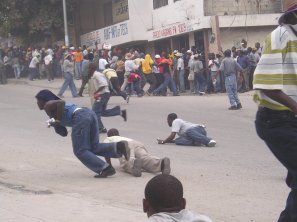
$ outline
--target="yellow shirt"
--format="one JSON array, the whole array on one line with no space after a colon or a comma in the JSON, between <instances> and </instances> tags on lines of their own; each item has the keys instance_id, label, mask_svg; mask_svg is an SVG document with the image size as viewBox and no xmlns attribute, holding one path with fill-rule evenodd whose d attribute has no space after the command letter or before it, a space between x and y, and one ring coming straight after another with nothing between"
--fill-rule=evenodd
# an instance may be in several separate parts
<instances>
[{"instance_id":1,"label":"yellow shirt","mask_svg":"<svg viewBox=\"0 0 297 222\"><path fill-rule=\"evenodd\" d=\"M112 77L117 77L117 74L115 70L113 69L108 68L110 69L105 69L103 72L103 73L106 77L109 81Z\"/></svg>"}]
</instances>

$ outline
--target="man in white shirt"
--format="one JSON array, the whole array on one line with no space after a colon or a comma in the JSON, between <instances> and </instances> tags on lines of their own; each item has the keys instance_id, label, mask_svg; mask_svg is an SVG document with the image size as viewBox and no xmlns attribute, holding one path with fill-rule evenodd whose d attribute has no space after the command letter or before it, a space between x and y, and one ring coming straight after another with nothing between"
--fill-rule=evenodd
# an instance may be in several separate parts
<instances>
[{"instance_id":1,"label":"man in white shirt","mask_svg":"<svg viewBox=\"0 0 297 222\"><path fill-rule=\"evenodd\" d=\"M29 67L30 73L29 80L34 81L38 76L38 72L37 65L40 61L39 62L40 54L35 54L37 55L33 57L30 62Z\"/></svg>"},{"instance_id":2,"label":"man in white shirt","mask_svg":"<svg viewBox=\"0 0 297 222\"><path fill-rule=\"evenodd\" d=\"M219 92L221 91L221 87L220 78L217 78L217 72L219 68L219 62L217 58L215 58L215 54L213 53L210 54L210 55L208 67L210 68L211 72L211 77L214 88L215 93Z\"/></svg>"},{"instance_id":3,"label":"man in white shirt","mask_svg":"<svg viewBox=\"0 0 297 222\"><path fill-rule=\"evenodd\" d=\"M99 62L98 66L99 64L98 68L99 72L103 72L105 69L105 67L108 63L106 59L102 57L104 56L101 54L103 52L99 52Z\"/></svg>"},{"instance_id":4,"label":"man in white shirt","mask_svg":"<svg viewBox=\"0 0 297 222\"><path fill-rule=\"evenodd\" d=\"M177 67L179 80L179 92L185 92L185 72L184 59L182 58L183 54L182 53L178 53L177 52L176 57L178 57L177 63Z\"/></svg>"},{"instance_id":5,"label":"man in white shirt","mask_svg":"<svg viewBox=\"0 0 297 222\"><path fill-rule=\"evenodd\" d=\"M90 94L92 106L93 111L96 113L98 121L99 128L99 132L101 133L105 133L108 131L107 130L104 126L101 120L101 116L107 117L121 115L123 118L126 122L127 118L126 110L121 110L120 106L115 106L114 108L108 109L107 108L108 102L110 98L110 94L108 82L104 74L100 72L96 71L97 67L95 64L91 63L89 66L90 88Z\"/></svg>"},{"instance_id":6,"label":"man in white shirt","mask_svg":"<svg viewBox=\"0 0 297 222\"><path fill-rule=\"evenodd\" d=\"M181 182L175 177L171 175L166 175L162 174L154 177L147 183L144 191L145 197L143 200L143 211L147 214L148 218L147 222L213 222L210 218L204 215L194 213L186 209L186 200L183 196L183 187Z\"/></svg>"},{"instance_id":7,"label":"man in white shirt","mask_svg":"<svg viewBox=\"0 0 297 222\"><path fill-rule=\"evenodd\" d=\"M136 71L139 67L133 60L134 57L133 54L129 53L128 52L125 56L126 61L125 62L125 66L124 81L121 87L121 91L125 91L126 88L128 84L128 79L130 75L130 73Z\"/></svg>"},{"instance_id":8,"label":"man in white shirt","mask_svg":"<svg viewBox=\"0 0 297 222\"><path fill-rule=\"evenodd\" d=\"M158 144L174 143L177 145L199 146L203 145L209 147L213 147L216 145L216 141L208 137L207 138L207 133L205 129L206 127L203 125L191 123L178 118L176 114L172 113L168 115L167 120L169 126L172 127L171 133L165 140L159 139L158 140ZM176 133L179 137L175 139Z\"/></svg>"},{"instance_id":9,"label":"man in white shirt","mask_svg":"<svg viewBox=\"0 0 297 222\"><path fill-rule=\"evenodd\" d=\"M44 57L45 69L46 74L48 79L48 82L50 82L54 80L53 67L53 57L49 48L46 52L46 56Z\"/></svg>"}]
</instances>

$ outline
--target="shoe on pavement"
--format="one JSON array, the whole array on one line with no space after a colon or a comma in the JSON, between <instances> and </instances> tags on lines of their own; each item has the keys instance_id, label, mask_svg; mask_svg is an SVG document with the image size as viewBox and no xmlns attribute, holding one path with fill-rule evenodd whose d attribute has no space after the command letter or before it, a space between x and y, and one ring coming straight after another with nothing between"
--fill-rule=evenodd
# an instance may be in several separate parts
<instances>
[{"instance_id":1,"label":"shoe on pavement","mask_svg":"<svg viewBox=\"0 0 297 222\"><path fill-rule=\"evenodd\" d=\"M215 147L216 143L216 141L214 140L210 140L210 141L207 145L207 147Z\"/></svg>"},{"instance_id":2,"label":"shoe on pavement","mask_svg":"<svg viewBox=\"0 0 297 222\"><path fill-rule=\"evenodd\" d=\"M98 174L93 177L98 178L106 178L106 177L114 175L116 173L115 169L111 166L110 165L104 169Z\"/></svg>"},{"instance_id":3,"label":"shoe on pavement","mask_svg":"<svg viewBox=\"0 0 297 222\"><path fill-rule=\"evenodd\" d=\"M107 129L105 128L100 128L99 131L99 133L107 133Z\"/></svg>"},{"instance_id":4,"label":"shoe on pavement","mask_svg":"<svg viewBox=\"0 0 297 222\"><path fill-rule=\"evenodd\" d=\"M121 142L117 142L116 145L117 150L118 154L119 154L125 157L126 160L129 160L130 156L130 147L129 149L128 142L126 141L119 141Z\"/></svg>"},{"instance_id":5,"label":"shoe on pavement","mask_svg":"<svg viewBox=\"0 0 297 222\"><path fill-rule=\"evenodd\" d=\"M122 118L123 116L124 121L127 121L127 111L126 110L122 110L121 113Z\"/></svg>"},{"instance_id":6,"label":"shoe on pavement","mask_svg":"<svg viewBox=\"0 0 297 222\"><path fill-rule=\"evenodd\" d=\"M166 157L162 159L161 164L161 170L162 174L164 174L169 175L171 171L170 164L170 159L167 157Z\"/></svg>"},{"instance_id":7,"label":"shoe on pavement","mask_svg":"<svg viewBox=\"0 0 297 222\"><path fill-rule=\"evenodd\" d=\"M141 159L135 158L134 161L132 169L132 175L136 177L141 177L142 173L141 167L142 169L142 163Z\"/></svg>"},{"instance_id":8,"label":"shoe on pavement","mask_svg":"<svg viewBox=\"0 0 297 222\"><path fill-rule=\"evenodd\" d=\"M126 101L128 104L129 102L130 96L128 95L127 94Z\"/></svg>"},{"instance_id":9,"label":"shoe on pavement","mask_svg":"<svg viewBox=\"0 0 297 222\"><path fill-rule=\"evenodd\" d=\"M227 109L231 110L238 110L237 106L232 106Z\"/></svg>"},{"instance_id":10,"label":"shoe on pavement","mask_svg":"<svg viewBox=\"0 0 297 222\"><path fill-rule=\"evenodd\" d=\"M241 103L238 103L237 105L237 109L241 109L242 107Z\"/></svg>"}]
</instances>

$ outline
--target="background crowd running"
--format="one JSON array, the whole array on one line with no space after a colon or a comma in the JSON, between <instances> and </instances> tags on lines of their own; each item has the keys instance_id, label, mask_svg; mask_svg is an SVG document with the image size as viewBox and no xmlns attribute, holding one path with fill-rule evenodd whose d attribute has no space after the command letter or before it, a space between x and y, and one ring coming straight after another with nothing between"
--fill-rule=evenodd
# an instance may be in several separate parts
<instances>
[{"instance_id":1,"label":"background crowd running","mask_svg":"<svg viewBox=\"0 0 297 222\"><path fill-rule=\"evenodd\" d=\"M99 50L84 47L76 47L72 46L68 47L55 45L46 48L36 47L25 48L21 47L11 47L4 50L0 48L0 62L1 84L7 84L6 78L17 78L26 77L33 81L41 79L45 79L50 83L56 78L63 78L63 62L66 54L71 54L74 64L74 74L73 78L77 80L82 79L85 85L88 76L83 66L83 61L87 60L97 65L100 72L104 72L104 70L114 70L118 78L120 89L130 95L134 94L140 97L144 95L164 96L168 95L168 89L176 96L186 92L201 95L208 93L215 93L226 92L224 81L224 77L218 71L224 56L223 52L209 53L207 60L205 53L198 51L194 45L188 50L183 48L178 50L173 50L169 52L163 51L153 56L145 53L133 48L124 50L117 47ZM242 67L243 72L237 74L237 86L238 92L244 92L252 90L253 74L262 53L262 48L259 43L256 43L253 48L248 46L246 41L242 39L240 47L231 47L231 57ZM105 72L108 79L110 72ZM149 87L144 90L147 82ZM113 89L111 83L112 92L119 89ZM131 67L131 60L135 64Z\"/></svg>"}]
</instances>

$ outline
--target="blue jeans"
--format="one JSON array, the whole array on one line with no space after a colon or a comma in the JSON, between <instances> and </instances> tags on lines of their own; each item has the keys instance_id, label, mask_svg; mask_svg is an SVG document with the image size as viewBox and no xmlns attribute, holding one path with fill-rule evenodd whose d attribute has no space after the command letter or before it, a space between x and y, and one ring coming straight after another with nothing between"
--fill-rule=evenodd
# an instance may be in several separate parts
<instances>
[{"instance_id":1,"label":"blue jeans","mask_svg":"<svg viewBox=\"0 0 297 222\"><path fill-rule=\"evenodd\" d=\"M204 127L200 126L195 126L197 127L192 127L186 131L185 135L179 137L175 139L175 144L178 145L186 145L190 146L201 145L201 144L206 145L210 142L211 139L207 137L207 133Z\"/></svg>"},{"instance_id":2,"label":"blue jeans","mask_svg":"<svg viewBox=\"0 0 297 222\"><path fill-rule=\"evenodd\" d=\"M175 83L172 78L171 74L169 73L164 73L163 75L164 79L163 83L156 89L155 88L154 93L157 93L158 94L164 91L166 92L167 86L169 86L169 84L170 84L172 92L173 92L173 95L177 95L177 91Z\"/></svg>"},{"instance_id":3,"label":"blue jeans","mask_svg":"<svg viewBox=\"0 0 297 222\"><path fill-rule=\"evenodd\" d=\"M37 78L38 76L38 69L36 68L29 68L30 73L29 78L29 80L33 80Z\"/></svg>"},{"instance_id":4,"label":"blue jeans","mask_svg":"<svg viewBox=\"0 0 297 222\"><path fill-rule=\"evenodd\" d=\"M228 96L231 106L235 106L241 103L240 102L238 95L237 88L237 83L236 76L232 74L233 75L227 76L225 78L225 83L226 91L228 95Z\"/></svg>"},{"instance_id":5,"label":"blue jeans","mask_svg":"<svg viewBox=\"0 0 297 222\"><path fill-rule=\"evenodd\" d=\"M97 156L101 156L113 158L118 158L122 157L117 153L116 143L99 143L99 131L96 116L94 112L84 107L83 109L76 111L73 117L73 121L72 132L71 136L72 140L73 151L76 157L88 168L96 173L99 173L109 165Z\"/></svg>"},{"instance_id":6,"label":"blue jeans","mask_svg":"<svg viewBox=\"0 0 297 222\"><path fill-rule=\"evenodd\" d=\"M185 91L185 71L186 70L182 69L178 72L179 80L179 91L181 92Z\"/></svg>"},{"instance_id":7,"label":"blue jeans","mask_svg":"<svg viewBox=\"0 0 297 222\"><path fill-rule=\"evenodd\" d=\"M62 96L66 89L67 89L68 85L70 89L73 97L74 97L78 96L77 89L74 82L73 77L73 75L71 73L67 72L65 73L64 74L64 82L58 94L58 96Z\"/></svg>"},{"instance_id":8,"label":"blue jeans","mask_svg":"<svg viewBox=\"0 0 297 222\"><path fill-rule=\"evenodd\" d=\"M274 111L266 108L262 108L257 112L255 124L257 133L260 138L265 141L270 150L288 171L286 182L291 189L291 191L287 199L286 207L280 215L278 222L297 222L297 154L297 119L293 113L289 111Z\"/></svg>"},{"instance_id":9,"label":"blue jeans","mask_svg":"<svg viewBox=\"0 0 297 222\"><path fill-rule=\"evenodd\" d=\"M116 116L121 114L120 106L115 106L115 107L111 109L107 109L107 105L110 98L110 93L105 93L101 95L101 99L93 104L92 110L95 112L98 120L99 129L105 128L101 120L101 116L105 117Z\"/></svg>"},{"instance_id":10,"label":"blue jeans","mask_svg":"<svg viewBox=\"0 0 297 222\"><path fill-rule=\"evenodd\" d=\"M205 78L203 74L203 72L197 72L199 73L195 73L195 77L197 82L196 93L203 92L205 92Z\"/></svg>"},{"instance_id":11,"label":"blue jeans","mask_svg":"<svg viewBox=\"0 0 297 222\"><path fill-rule=\"evenodd\" d=\"M21 70L19 65L14 65L13 68L15 76L16 79L20 78L20 76Z\"/></svg>"},{"instance_id":12,"label":"blue jeans","mask_svg":"<svg viewBox=\"0 0 297 222\"><path fill-rule=\"evenodd\" d=\"M81 62L75 62L75 77L76 79L80 79L81 78L82 70L82 68L81 64L82 66Z\"/></svg>"}]
</instances>

